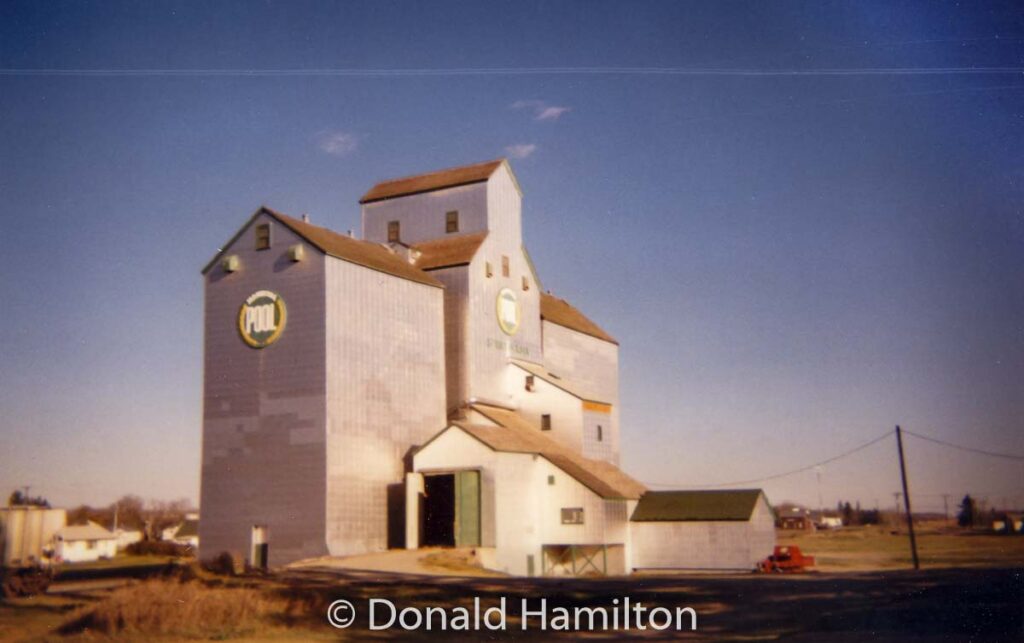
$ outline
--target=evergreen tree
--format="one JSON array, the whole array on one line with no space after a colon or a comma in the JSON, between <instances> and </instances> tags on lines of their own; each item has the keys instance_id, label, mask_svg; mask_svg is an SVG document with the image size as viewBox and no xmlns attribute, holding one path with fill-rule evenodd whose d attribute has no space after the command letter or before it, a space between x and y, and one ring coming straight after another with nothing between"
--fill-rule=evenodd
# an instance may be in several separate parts
<instances>
[{"instance_id":1,"label":"evergreen tree","mask_svg":"<svg viewBox=\"0 0 1024 643\"><path fill-rule=\"evenodd\" d=\"M962 527L969 527L974 525L976 518L976 505L974 499L968 494L963 497L957 516L957 522Z\"/></svg>"}]
</instances>

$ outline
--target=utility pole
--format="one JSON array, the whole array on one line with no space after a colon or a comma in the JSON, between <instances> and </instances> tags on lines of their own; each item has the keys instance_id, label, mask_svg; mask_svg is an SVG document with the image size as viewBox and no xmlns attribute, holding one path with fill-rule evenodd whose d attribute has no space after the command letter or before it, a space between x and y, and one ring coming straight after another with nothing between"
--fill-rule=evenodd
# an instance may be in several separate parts
<instances>
[{"instance_id":1,"label":"utility pole","mask_svg":"<svg viewBox=\"0 0 1024 643\"><path fill-rule=\"evenodd\" d=\"M815 467L817 483L818 498L819 510L819 522L824 522L823 500L822 496L821 485L821 481L822 467L819 465Z\"/></svg>"},{"instance_id":2,"label":"utility pole","mask_svg":"<svg viewBox=\"0 0 1024 643\"><path fill-rule=\"evenodd\" d=\"M949 494L942 494L944 505L945 520L948 524L949 520L949 515L948 502Z\"/></svg>"},{"instance_id":3,"label":"utility pole","mask_svg":"<svg viewBox=\"0 0 1024 643\"><path fill-rule=\"evenodd\" d=\"M898 424L895 429L896 433L904 501L907 515L907 520L910 540L914 569L919 571L920 567L913 522L905 465L903 447L901 430Z\"/></svg>"}]
</instances>

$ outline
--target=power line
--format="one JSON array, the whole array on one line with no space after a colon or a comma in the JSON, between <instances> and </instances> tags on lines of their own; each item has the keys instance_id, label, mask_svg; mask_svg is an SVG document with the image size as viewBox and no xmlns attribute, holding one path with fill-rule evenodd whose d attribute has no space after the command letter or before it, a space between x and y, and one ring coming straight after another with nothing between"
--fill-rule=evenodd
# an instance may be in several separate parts
<instances>
[{"instance_id":1,"label":"power line","mask_svg":"<svg viewBox=\"0 0 1024 643\"><path fill-rule=\"evenodd\" d=\"M988 456L1013 460L1024 461L1024 455L1011 454L1005 453L1000 453L959 445L913 432L908 430L902 432L920 439L952 448L974 453Z\"/></svg>"},{"instance_id":2,"label":"power line","mask_svg":"<svg viewBox=\"0 0 1024 643\"><path fill-rule=\"evenodd\" d=\"M199 76L264 77L290 76L307 77L413 77L565 75L638 75L739 77L788 76L892 76L1024 74L1024 67L979 66L975 67L877 67L808 69L790 68L768 69L749 68L641 67L510 67L488 68L335 68L259 69L225 68L153 68L147 69L113 68L0 68L0 76Z\"/></svg>"},{"instance_id":3,"label":"power line","mask_svg":"<svg viewBox=\"0 0 1024 643\"><path fill-rule=\"evenodd\" d=\"M701 485L702 488L715 488L735 486L767 481L801 473L814 469L816 467L823 466L854 454L867 448L887 438L892 437L892 433L888 431L872 440L840 454L818 462L789 471L755 479L709 485ZM682 486L677 484L661 483L646 483L650 486L659 487L677 487Z\"/></svg>"}]
</instances>

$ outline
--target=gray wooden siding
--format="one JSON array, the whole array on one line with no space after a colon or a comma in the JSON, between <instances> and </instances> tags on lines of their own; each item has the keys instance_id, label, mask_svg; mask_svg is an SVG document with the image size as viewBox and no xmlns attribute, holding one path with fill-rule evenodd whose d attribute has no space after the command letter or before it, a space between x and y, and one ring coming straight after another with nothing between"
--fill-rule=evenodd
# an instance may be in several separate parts
<instances>
[{"instance_id":1,"label":"gray wooden siding","mask_svg":"<svg viewBox=\"0 0 1024 643\"><path fill-rule=\"evenodd\" d=\"M324 534L324 478L325 374L323 348L325 339L323 255L307 246L306 260L294 264L286 256L288 246L302 241L280 224L260 216L226 252L240 256L241 270L230 275L215 265L205 277L204 393L200 539L200 555L206 559L226 550L248 558L252 525L267 525L269 533L269 555L271 565L326 553ZM243 343L236 324L239 310L247 296L264 288L282 295L289 313L285 330L275 343L260 350ZM272 248L262 251L254 250L254 224L271 223Z\"/></svg>"},{"instance_id":2,"label":"gray wooden siding","mask_svg":"<svg viewBox=\"0 0 1024 643\"><path fill-rule=\"evenodd\" d=\"M610 402L612 406L610 426L606 428L606 445L589 445L595 454L587 457L599 457L618 465L620 452L619 419L618 346L546 321L543 324L543 338L544 360L546 367L570 381L585 396L595 400Z\"/></svg>"},{"instance_id":3,"label":"gray wooden siding","mask_svg":"<svg viewBox=\"0 0 1024 643\"><path fill-rule=\"evenodd\" d=\"M398 278L329 257L326 264L327 460L326 537L331 555L345 555L385 549L388 535L388 485L400 484L404 477L403 460L412 449L446 427L446 413L443 290Z\"/></svg>"},{"instance_id":4,"label":"gray wooden siding","mask_svg":"<svg viewBox=\"0 0 1024 643\"><path fill-rule=\"evenodd\" d=\"M409 244L446 237L446 211L459 210L459 235L487 231L487 183L479 183L370 203L362 205L363 238L369 241L387 242L387 223L396 219L401 225L401 241Z\"/></svg>"},{"instance_id":5,"label":"gray wooden siding","mask_svg":"<svg viewBox=\"0 0 1024 643\"><path fill-rule=\"evenodd\" d=\"M629 522L632 541L633 567L639 569L719 569L752 570L757 562L772 553L775 543L774 519L766 501L762 495L749 521L665 522Z\"/></svg>"}]
</instances>

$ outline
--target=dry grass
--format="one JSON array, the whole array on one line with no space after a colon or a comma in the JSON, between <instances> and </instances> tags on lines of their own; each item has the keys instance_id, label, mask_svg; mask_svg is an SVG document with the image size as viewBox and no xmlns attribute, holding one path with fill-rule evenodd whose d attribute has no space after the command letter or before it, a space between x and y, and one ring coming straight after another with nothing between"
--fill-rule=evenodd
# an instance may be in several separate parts
<instances>
[{"instance_id":1,"label":"dry grass","mask_svg":"<svg viewBox=\"0 0 1024 643\"><path fill-rule=\"evenodd\" d=\"M288 605L286 601L252 587L208 587L204 582L154 579L116 590L104 599L80 609L69 616L59 630L63 634L94 632L121 637L170 637L227 638L264 630L272 625L272 618L287 613Z\"/></svg>"},{"instance_id":2,"label":"dry grass","mask_svg":"<svg viewBox=\"0 0 1024 643\"><path fill-rule=\"evenodd\" d=\"M908 536L904 533L892 533L890 528L870 527L849 527L834 531L810 532L777 532L778 543L799 545L804 553L816 556L816 570L824 572L871 571L907 568L912 564ZM1024 564L1024 537L996 535L963 531L947 527L939 523L925 523L918 526L918 548L921 565L925 568L976 567L1016 567Z\"/></svg>"}]
</instances>

